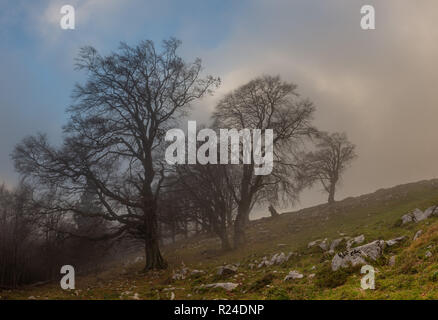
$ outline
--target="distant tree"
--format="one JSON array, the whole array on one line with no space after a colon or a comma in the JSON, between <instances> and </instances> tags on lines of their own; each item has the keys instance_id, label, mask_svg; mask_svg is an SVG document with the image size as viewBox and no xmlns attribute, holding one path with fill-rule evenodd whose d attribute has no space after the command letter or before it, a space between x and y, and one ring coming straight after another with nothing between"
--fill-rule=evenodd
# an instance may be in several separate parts
<instances>
[{"instance_id":1,"label":"distant tree","mask_svg":"<svg viewBox=\"0 0 438 320\"><path fill-rule=\"evenodd\" d=\"M187 63L175 53L181 42L174 39L164 41L161 52L157 51L152 41L143 41L134 48L122 43L118 51L102 57L93 47L85 47L81 49L76 65L79 70L85 70L88 77L84 85L77 85L73 93L74 103L67 110L71 119L64 128L65 140L60 148L50 146L45 136L28 137L16 147L13 156L16 169L22 174L37 180L41 187L56 189L57 201L53 211L105 219L113 224L104 238L128 235L143 242L146 256L145 270L165 268L167 264L161 254L159 247L159 235L157 214L159 196L166 173L164 165L164 137L167 130L175 126L179 118L188 110L190 103L206 95L219 84L219 80L210 76L201 79L201 62L198 58L194 63ZM92 183L103 211L97 212L80 206L80 197L88 187Z\"/></svg>"},{"instance_id":2,"label":"distant tree","mask_svg":"<svg viewBox=\"0 0 438 320\"><path fill-rule=\"evenodd\" d=\"M310 136L316 130L310 125L315 108L311 102L298 96L295 84L282 81L278 76L264 76L255 79L240 87L225 96L217 105L213 116L216 128L240 129L260 129L263 136L266 129L272 129L274 134L273 142L274 156L273 171L268 175L256 175L254 170L256 166L253 161L249 164L245 164L228 166L226 171L228 184L237 205L237 212L234 224L234 246L239 247L244 243L245 229L249 219L250 211L256 203L267 202L274 204L282 200L293 202L306 184L305 178L298 169L296 155L303 144L304 139ZM254 154L252 149L251 158L254 159Z\"/></svg>"},{"instance_id":3,"label":"distant tree","mask_svg":"<svg viewBox=\"0 0 438 320\"><path fill-rule=\"evenodd\" d=\"M336 187L343 174L353 160L357 158L356 149L355 145L349 141L345 133L334 133L330 134L325 132L321 132L316 135L316 150L307 154L304 165L307 166L309 175L321 183L324 189L324 191L328 193L328 203L334 203L335 197Z\"/></svg>"},{"instance_id":4,"label":"distant tree","mask_svg":"<svg viewBox=\"0 0 438 320\"><path fill-rule=\"evenodd\" d=\"M202 226L204 230L211 231L219 237L221 241L221 246L223 250L231 250L228 234L228 227L231 223L235 204L231 191L228 187L225 172L225 166L208 164L206 165L196 164L194 165L181 165L176 168L176 183L174 187L175 192L181 196L184 200L185 206L184 210L191 212L192 219Z\"/></svg>"}]
</instances>

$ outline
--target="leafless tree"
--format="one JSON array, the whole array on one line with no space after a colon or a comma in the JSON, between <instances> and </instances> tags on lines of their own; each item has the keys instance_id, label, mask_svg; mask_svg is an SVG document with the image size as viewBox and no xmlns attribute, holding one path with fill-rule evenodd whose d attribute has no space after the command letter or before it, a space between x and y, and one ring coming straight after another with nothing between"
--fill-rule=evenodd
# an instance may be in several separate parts
<instances>
[{"instance_id":1,"label":"leafless tree","mask_svg":"<svg viewBox=\"0 0 438 320\"><path fill-rule=\"evenodd\" d=\"M330 134L325 132L321 132L316 135L316 150L307 154L304 165L308 168L309 175L320 181L324 189L328 194L328 203L334 203L335 199L336 186L340 180L342 175L351 163L357 156L355 149L355 145L349 141L345 133L334 133Z\"/></svg>"},{"instance_id":2,"label":"leafless tree","mask_svg":"<svg viewBox=\"0 0 438 320\"><path fill-rule=\"evenodd\" d=\"M227 173L228 185L237 204L237 213L234 225L234 244L236 248L244 243L245 228L249 219L249 214L255 203L267 201L273 204L281 200L288 201L296 200L299 192L306 184L306 180L297 166L296 154L301 147L305 138L315 131L311 125L314 106L310 101L300 98L296 91L296 85L283 81L277 76L264 76L255 79L226 95L218 104L214 113L215 127L220 128L234 128L238 130L245 128L252 129L261 129L263 133L267 129L272 129L274 133L273 143L274 155L274 162L272 174L266 175L254 175L255 163L229 166Z\"/></svg>"},{"instance_id":3,"label":"leafless tree","mask_svg":"<svg viewBox=\"0 0 438 320\"><path fill-rule=\"evenodd\" d=\"M228 237L228 228L231 223L235 203L227 183L225 173L227 168L223 165L206 164L208 165L194 164L196 165L183 165L176 167L176 175L177 179L173 189L185 200L186 210L190 211L198 223L212 231L220 238L222 249L226 251L232 249Z\"/></svg>"},{"instance_id":4,"label":"leafless tree","mask_svg":"<svg viewBox=\"0 0 438 320\"><path fill-rule=\"evenodd\" d=\"M165 174L163 150L165 131L176 125L177 120L188 110L190 103L209 93L219 83L219 79L209 76L201 78L201 62L198 58L192 63L186 63L176 54L181 42L173 39L163 42L162 50L158 53L152 41L145 41L134 47L122 43L118 51L102 57L93 47L82 47L76 63L77 69L87 71L87 82L83 85L77 84L73 93L74 104L67 109L70 119L64 130L65 138L61 147L52 147L43 135L27 138L15 148L13 153L16 169L22 174L34 178L43 186L56 190L57 201L53 211L107 219L112 224L105 238L116 237L126 234L144 242L146 258L145 270L165 268L167 264L160 253L158 237L157 208L159 195ZM80 206L80 197L86 189L91 182L102 207L102 212L92 212Z\"/></svg>"}]
</instances>

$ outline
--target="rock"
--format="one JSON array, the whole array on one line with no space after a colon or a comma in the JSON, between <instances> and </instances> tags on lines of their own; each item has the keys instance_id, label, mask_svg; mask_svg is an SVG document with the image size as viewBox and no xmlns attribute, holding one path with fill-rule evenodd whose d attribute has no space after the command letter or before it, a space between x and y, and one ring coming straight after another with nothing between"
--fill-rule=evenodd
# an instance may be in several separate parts
<instances>
[{"instance_id":1,"label":"rock","mask_svg":"<svg viewBox=\"0 0 438 320\"><path fill-rule=\"evenodd\" d=\"M424 212L419 209L418 208L411 212L406 214L401 217L402 221L402 225L410 222L417 222L422 221L428 218L433 215L438 215L438 206L432 206L425 210Z\"/></svg>"},{"instance_id":2,"label":"rock","mask_svg":"<svg viewBox=\"0 0 438 320\"><path fill-rule=\"evenodd\" d=\"M312 241L308 243L308 248L310 248L317 245L317 244L323 240L319 239L318 240Z\"/></svg>"},{"instance_id":3,"label":"rock","mask_svg":"<svg viewBox=\"0 0 438 320\"><path fill-rule=\"evenodd\" d=\"M283 263L287 261L286 256L282 251L280 254L275 254L271 259L271 265L278 265Z\"/></svg>"},{"instance_id":4,"label":"rock","mask_svg":"<svg viewBox=\"0 0 438 320\"><path fill-rule=\"evenodd\" d=\"M291 271L290 271L288 275L286 275L285 279L284 277L284 281L295 280L295 279L299 279L303 278L303 274L300 273L294 270L293 270Z\"/></svg>"},{"instance_id":5,"label":"rock","mask_svg":"<svg viewBox=\"0 0 438 320\"><path fill-rule=\"evenodd\" d=\"M251 263L247 266L252 270L255 268L255 264Z\"/></svg>"},{"instance_id":6,"label":"rock","mask_svg":"<svg viewBox=\"0 0 438 320\"><path fill-rule=\"evenodd\" d=\"M413 221L413 216L409 213L407 214L406 214L401 217L402 223L402 225Z\"/></svg>"},{"instance_id":7,"label":"rock","mask_svg":"<svg viewBox=\"0 0 438 320\"><path fill-rule=\"evenodd\" d=\"M328 240L326 237L319 245L320 248L324 251L330 250L329 249L329 245Z\"/></svg>"},{"instance_id":8,"label":"rock","mask_svg":"<svg viewBox=\"0 0 438 320\"><path fill-rule=\"evenodd\" d=\"M225 277L235 274L237 271L237 267L236 267L232 265L228 265L224 266L221 266L217 268L217 273L216 273L218 276Z\"/></svg>"},{"instance_id":9,"label":"rock","mask_svg":"<svg viewBox=\"0 0 438 320\"><path fill-rule=\"evenodd\" d=\"M287 244L281 243L277 244L278 247L283 247L287 246Z\"/></svg>"},{"instance_id":10,"label":"rock","mask_svg":"<svg viewBox=\"0 0 438 320\"><path fill-rule=\"evenodd\" d=\"M354 245L363 243L365 241L365 237L363 234L348 240L347 243L347 249L349 249Z\"/></svg>"},{"instance_id":11,"label":"rock","mask_svg":"<svg viewBox=\"0 0 438 320\"><path fill-rule=\"evenodd\" d=\"M431 251L427 251L425 254L426 259L427 258L430 258L432 255Z\"/></svg>"},{"instance_id":12,"label":"rock","mask_svg":"<svg viewBox=\"0 0 438 320\"><path fill-rule=\"evenodd\" d=\"M343 238L340 238L333 240L330 246L330 251L333 252L334 252L334 251L339 244L345 239Z\"/></svg>"},{"instance_id":13,"label":"rock","mask_svg":"<svg viewBox=\"0 0 438 320\"><path fill-rule=\"evenodd\" d=\"M418 230L414 236L413 240L415 241L416 240L420 237L423 231L421 230L422 229Z\"/></svg>"},{"instance_id":14,"label":"rock","mask_svg":"<svg viewBox=\"0 0 438 320\"><path fill-rule=\"evenodd\" d=\"M179 271L174 271L172 277L173 280L184 280L187 276L189 272L189 270L183 263L183 266L181 270Z\"/></svg>"},{"instance_id":15,"label":"rock","mask_svg":"<svg viewBox=\"0 0 438 320\"><path fill-rule=\"evenodd\" d=\"M192 270L190 274L193 275L203 274L206 273L202 270L199 270L196 269Z\"/></svg>"},{"instance_id":16,"label":"rock","mask_svg":"<svg viewBox=\"0 0 438 320\"><path fill-rule=\"evenodd\" d=\"M332 270L336 271L340 268L350 267L350 265L355 266L359 265L366 264L365 258L371 259L375 261L381 256L386 245L386 242L383 240L376 240L372 242L337 254L333 257L331 264Z\"/></svg>"},{"instance_id":17,"label":"rock","mask_svg":"<svg viewBox=\"0 0 438 320\"><path fill-rule=\"evenodd\" d=\"M315 276L315 274L313 273L311 274L310 275L309 273L308 278L314 278Z\"/></svg>"},{"instance_id":18,"label":"rock","mask_svg":"<svg viewBox=\"0 0 438 320\"><path fill-rule=\"evenodd\" d=\"M227 291L231 291L235 289L238 285L239 284L228 282L226 283L217 283L209 284L201 286L201 287L206 288L222 288Z\"/></svg>"},{"instance_id":19,"label":"rock","mask_svg":"<svg viewBox=\"0 0 438 320\"><path fill-rule=\"evenodd\" d=\"M135 300L140 300L139 295L138 293L135 293L133 297L131 298Z\"/></svg>"},{"instance_id":20,"label":"rock","mask_svg":"<svg viewBox=\"0 0 438 320\"><path fill-rule=\"evenodd\" d=\"M399 237L386 241L386 245L389 246L393 246L398 244L403 241L407 238L406 236L403 236Z\"/></svg>"},{"instance_id":21,"label":"rock","mask_svg":"<svg viewBox=\"0 0 438 320\"><path fill-rule=\"evenodd\" d=\"M175 295L174 292L171 292L170 296L170 300L174 300L175 299Z\"/></svg>"},{"instance_id":22,"label":"rock","mask_svg":"<svg viewBox=\"0 0 438 320\"><path fill-rule=\"evenodd\" d=\"M390 257L389 262L388 261L389 266L394 266L396 261L396 255L395 257L394 255Z\"/></svg>"},{"instance_id":23,"label":"rock","mask_svg":"<svg viewBox=\"0 0 438 320\"><path fill-rule=\"evenodd\" d=\"M29 296L28 299L31 300L36 300L36 297L34 296Z\"/></svg>"}]
</instances>

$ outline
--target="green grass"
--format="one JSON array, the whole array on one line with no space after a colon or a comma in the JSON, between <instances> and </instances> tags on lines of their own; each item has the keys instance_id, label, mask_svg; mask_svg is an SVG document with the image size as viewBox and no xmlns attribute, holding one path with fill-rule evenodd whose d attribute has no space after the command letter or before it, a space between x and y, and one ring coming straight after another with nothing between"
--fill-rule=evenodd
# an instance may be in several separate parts
<instances>
[{"instance_id":1,"label":"green grass","mask_svg":"<svg viewBox=\"0 0 438 320\"><path fill-rule=\"evenodd\" d=\"M130 266L127 274L122 274L120 266L111 267L97 278L93 276L78 277L75 292L62 291L57 283L32 288L26 287L17 290L0 292L1 299L28 299L31 295L37 299L132 299L135 293L141 299L169 299L172 291L177 299L390 299L438 299L438 218L431 218L416 224L401 226L398 222L402 215L416 208L424 209L438 203L438 180L430 180L380 190L372 194L346 199L333 206L322 205L294 212L285 213L276 218L266 218L251 222L247 235L248 245L242 249L224 253L219 250L220 245L217 239L202 236L178 242L165 248L164 252L170 263L169 270L146 274L140 272L142 267L140 263ZM365 243L378 239L389 239L407 234L408 239L399 246L387 249L382 257L372 265L377 269L375 290L363 290L360 286L361 273L359 268L344 270L334 273L330 269L331 256L324 254L317 248L307 249L307 243L313 240L326 238L335 239L340 237L340 232L349 236L365 235ZM283 265L259 269L250 269L248 264L254 261L281 251L298 253ZM171 280L172 270L179 269L183 261L191 269L205 270L204 274L190 276L184 280L175 281ZM237 274L226 279L218 279L214 268L225 263L240 263ZM240 285L230 293L220 289L199 288L203 285L215 282L234 282ZM291 270L296 270L304 274L304 278L286 282L282 280ZM396 264L392 268L387 263L391 255L396 255ZM424 232L418 240L412 241L413 236L421 228ZM428 250L434 254L429 258L424 257ZM313 278L307 276L315 274Z\"/></svg>"}]
</instances>

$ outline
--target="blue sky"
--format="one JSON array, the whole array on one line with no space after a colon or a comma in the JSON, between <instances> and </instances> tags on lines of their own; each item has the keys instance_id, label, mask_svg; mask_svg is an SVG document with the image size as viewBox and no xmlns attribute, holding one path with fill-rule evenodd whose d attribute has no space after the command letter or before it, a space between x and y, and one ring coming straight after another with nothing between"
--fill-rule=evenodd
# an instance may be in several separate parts
<instances>
[{"instance_id":1,"label":"blue sky","mask_svg":"<svg viewBox=\"0 0 438 320\"><path fill-rule=\"evenodd\" d=\"M9 156L15 144L27 135L45 131L54 142L61 141L61 128L66 120L64 111L71 101L70 94L75 82L83 80L83 76L73 70L74 58L82 45L93 45L103 53L116 49L120 40L135 45L139 40L150 39L157 43L171 36L179 38L183 43L180 54L189 61L201 56L206 72L222 78L223 84L215 95L196 104L192 117L206 121L218 99L229 91L261 74L278 74L287 80L298 84L300 93L314 102L317 108L315 122L319 128L329 131L346 131L350 139L358 145L359 158L345 176L339 198L363 193L405 182L437 177L438 151L435 147L438 134L438 99L436 95L438 43L438 2L434 0L411 1L407 0L236 0L162 1L136 0L2 0L0 6L0 179L11 186L18 180ZM376 7L376 31L360 30L360 7L370 3ZM66 3L76 7L76 30L60 30L60 8ZM303 206L324 201L317 189L303 194Z\"/></svg>"}]
</instances>

